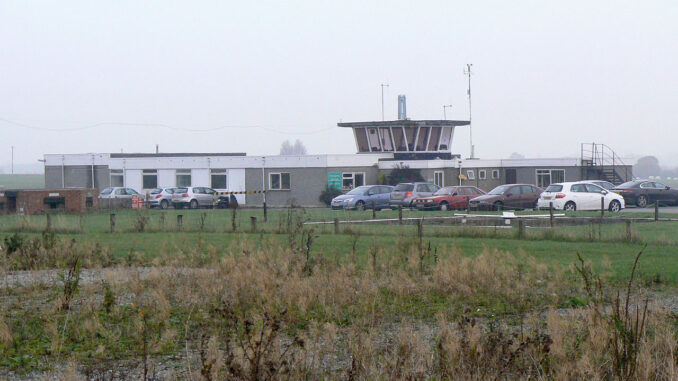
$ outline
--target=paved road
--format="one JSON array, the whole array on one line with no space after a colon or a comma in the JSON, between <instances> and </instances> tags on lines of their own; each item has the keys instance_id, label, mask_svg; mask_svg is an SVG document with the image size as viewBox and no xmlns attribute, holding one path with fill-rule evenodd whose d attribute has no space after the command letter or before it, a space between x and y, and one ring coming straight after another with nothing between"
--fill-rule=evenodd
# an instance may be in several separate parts
<instances>
[{"instance_id":1,"label":"paved road","mask_svg":"<svg viewBox=\"0 0 678 381\"><path fill-rule=\"evenodd\" d=\"M622 213L638 213L642 212L647 213L654 213L654 207L650 208L639 208L634 206L630 206L625 209L622 210ZM660 206L659 211L661 213L674 213L678 214L678 206Z\"/></svg>"}]
</instances>

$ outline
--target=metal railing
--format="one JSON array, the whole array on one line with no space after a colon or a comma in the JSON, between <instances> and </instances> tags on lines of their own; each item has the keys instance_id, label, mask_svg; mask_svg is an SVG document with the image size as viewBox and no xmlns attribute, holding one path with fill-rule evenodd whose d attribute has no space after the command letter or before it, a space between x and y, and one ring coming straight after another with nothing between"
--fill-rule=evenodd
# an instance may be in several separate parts
<instances>
[{"instance_id":1,"label":"metal railing","mask_svg":"<svg viewBox=\"0 0 678 381\"><path fill-rule=\"evenodd\" d=\"M628 167L618 155L608 146L604 144L592 143L581 143L581 163L583 167L594 168L599 169L602 173L607 169L611 169L614 180L617 180L617 176L620 180L626 181L628 178ZM623 178L617 169L623 169L624 173Z\"/></svg>"}]
</instances>

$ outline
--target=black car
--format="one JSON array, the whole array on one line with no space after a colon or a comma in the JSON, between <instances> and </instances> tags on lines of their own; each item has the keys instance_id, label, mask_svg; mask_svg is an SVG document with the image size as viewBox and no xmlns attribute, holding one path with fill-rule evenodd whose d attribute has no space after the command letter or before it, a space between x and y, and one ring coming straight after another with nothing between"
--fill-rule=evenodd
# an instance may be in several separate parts
<instances>
[{"instance_id":1,"label":"black car","mask_svg":"<svg viewBox=\"0 0 678 381\"><path fill-rule=\"evenodd\" d=\"M656 202L660 204L665 204L678 205L678 189L675 189L658 182L650 180L634 180L622 184L612 189L612 191L621 195L624 199L627 205L634 204L639 207L643 208Z\"/></svg>"}]
</instances>

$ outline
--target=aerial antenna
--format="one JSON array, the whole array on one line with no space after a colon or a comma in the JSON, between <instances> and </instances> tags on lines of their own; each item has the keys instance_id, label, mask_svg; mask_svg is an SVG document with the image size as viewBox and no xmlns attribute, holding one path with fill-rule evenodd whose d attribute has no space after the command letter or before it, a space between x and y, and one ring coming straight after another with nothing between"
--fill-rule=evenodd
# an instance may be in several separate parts
<instances>
[{"instance_id":1,"label":"aerial antenna","mask_svg":"<svg viewBox=\"0 0 678 381\"><path fill-rule=\"evenodd\" d=\"M450 105L443 105L444 116L444 120L447 120L446 113L446 109L448 108L452 108L452 107L451 103Z\"/></svg>"},{"instance_id":2,"label":"aerial antenna","mask_svg":"<svg viewBox=\"0 0 678 381\"><path fill-rule=\"evenodd\" d=\"M468 97L469 113L469 120L470 142L470 158L473 159L474 157L473 134L472 136L472 113L471 90L471 75L473 74L471 68L473 64L467 64L464 73L468 78L468 86L467 93Z\"/></svg>"},{"instance_id":3,"label":"aerial antenna","mask_svg":"<svg viewBox=\"0 0 678 381\"><path fill-rule=\"evenodd\" d=\"M382 121L386 120L385 119L384 114L384 87L389 87L389 85L388 83L384 84L383 83L379 86L381 86L381 103Z\"/></svg>"}]
</instances>

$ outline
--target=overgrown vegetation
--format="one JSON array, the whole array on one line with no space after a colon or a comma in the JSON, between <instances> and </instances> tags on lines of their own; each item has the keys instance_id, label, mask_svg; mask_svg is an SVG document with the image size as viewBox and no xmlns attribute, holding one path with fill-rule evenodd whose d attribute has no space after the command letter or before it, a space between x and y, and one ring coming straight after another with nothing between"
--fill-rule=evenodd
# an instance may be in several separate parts
<instances>
[{"instance_id":1,"label":"overgrown vegetation","mask_svg":"<svg viewBox=\"0 0 678 381\"><path fill-rule=\"evenodd\" d=\"M344 248L327 255L328 246L319 245L322 227L304 224L312 217L303 209L288 209L255 233L218 233L238 237L226 245L213 245L205 238L210 216L202 213L191 223L198 232L180 234L197 238L194 244L183 247L165 244L154 258L132 249L125 257L112 256L107 246L48 232L41 234L12 233L3 236L0 263L0 377L10 371L27 376L65 378L67 374L80 374L92 380L111 377L111 369L123 369L126 377L137 379L173 378L203 380L318 379L666 379L676 379L676 317L656 303L641 286L666 286L659 273L657 284L638 277L643 259L639 253L624 270L627 282L610 281L612 260L595 269L585 252L579 257L562 250L572 266L548 264L532 253L485 248L470 254L457 247L457 235L444 233L450 226L403 226L387 237L394 245L385 247L377 227L341 226L340 234L328 233ZM142 233L104 233L110 235L155 236L152 217ZM18 273L14 270L51 270L47 272ZM231 213L225 212L228 231ZM481 246L483 236L479 235L475 245Z\"/></svg>"}]
</instances>

